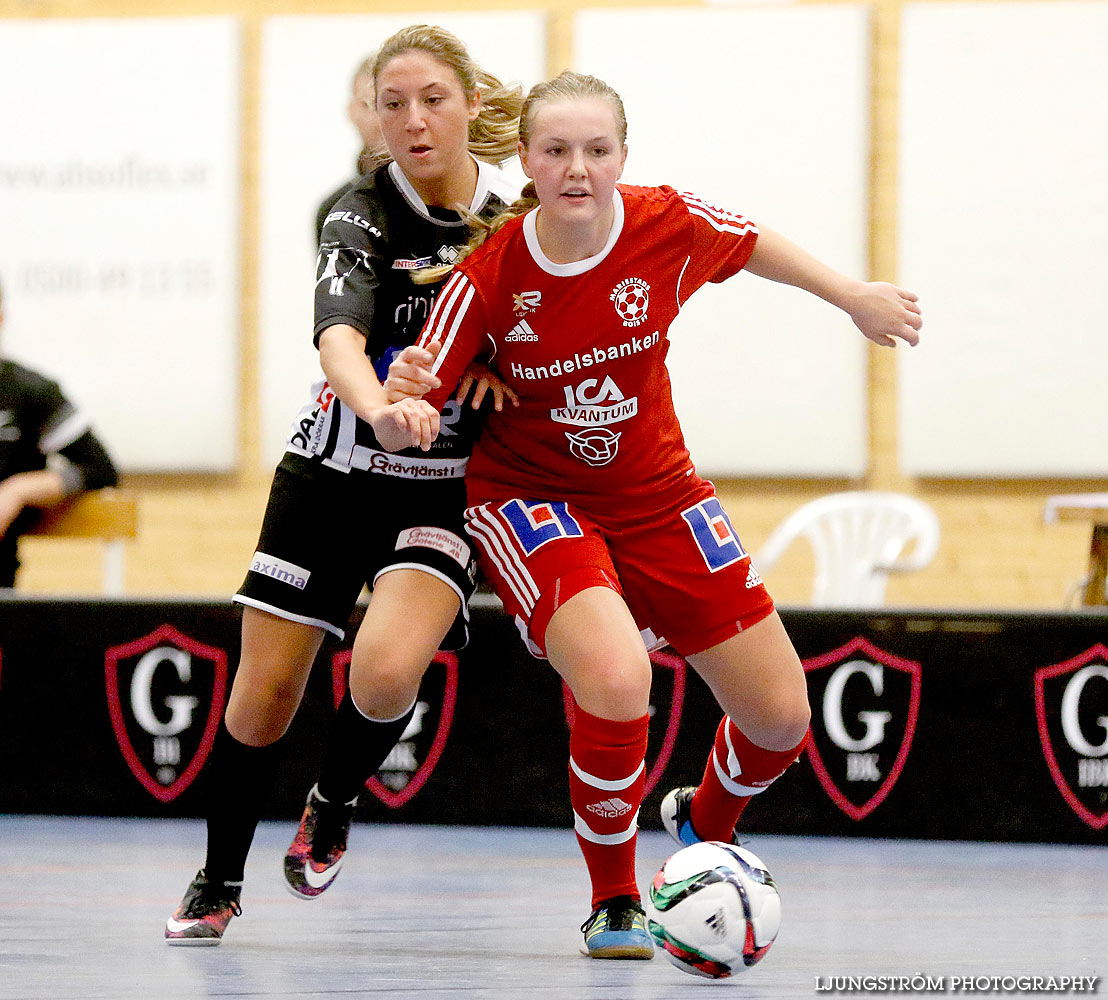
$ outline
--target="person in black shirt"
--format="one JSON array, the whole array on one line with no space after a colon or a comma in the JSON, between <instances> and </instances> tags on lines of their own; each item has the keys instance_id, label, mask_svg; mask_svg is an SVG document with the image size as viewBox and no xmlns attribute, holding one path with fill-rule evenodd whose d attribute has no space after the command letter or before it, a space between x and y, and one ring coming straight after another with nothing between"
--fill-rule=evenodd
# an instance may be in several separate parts
<instances>
[{"instance_id":1,"label":"person in black shirt","mask_svg":"<svg viewBox=\"0 0 1108 1000\"><path fill-rule=\"evenodd\" d=\"M218 944L232 916L238 915L245 860L277 766L277 747L301 700L313 661L327 631L341 637L364 584L373 591L353 646L349 685L338 710L325 762L283 866L290 890L303 899L318 897L340 871L356 797L404 732L414 712L420 681L437 649L464 646L476 565L463 525L465 468L479 416L472 404L449 403L441 416L422 399L389 403L382 383L393 357L415 342L440 286L413 284L411 271L454 257L470 231L458 208L489 219L518 196L518 186L493 165L515 154L522 94L479 70L457 38L439 28L420 25L401 30L382 45L373 67L376 109L391 159L360 179L325 216L318 258L314 333L324 374L293 424L273 482L256 552L235 601L243 605L241 656L208 774L207 858L164 930L169 944ZM428 430L442 431L426 451L411 446L433 437ZM478 403L490 383L478 380L472 403ZM495 406L503 405L502 384L493 383Z\"/></svg>"},{"instance_id":2,"label":"person in black shirt","mask_svg":"<svg viewBox=\"0 0 1108 1000\"><path fill-rule=\"evenodd\" d=\"M104 447L91 430L87 418L64 395L56 382L11 360L0 358L0 587L14 588L19 563L17 549L18 540L42 509L53 507L85 491L117 485L117 473ZM0 327L3 322L3 296L0 288Z\"/></svg>"},{"instance_id":3,"label":"person in black shirt","mask_svg":"<svg viewBox=\"0 0 1108 1000\"><path fill-rule=\"evenodd\" d=\"M371 55L358 66L351 80L351 93L347 106L347 116L359 135L362 145L355 164L355 176L348 179L322 199L317 210L315 222L315 240L317 247L321 240L325 220L339 199L355 185L359 179L388 158L374 104L373 81L373 68L375 55Z\"/></svg>"}]
</instances>

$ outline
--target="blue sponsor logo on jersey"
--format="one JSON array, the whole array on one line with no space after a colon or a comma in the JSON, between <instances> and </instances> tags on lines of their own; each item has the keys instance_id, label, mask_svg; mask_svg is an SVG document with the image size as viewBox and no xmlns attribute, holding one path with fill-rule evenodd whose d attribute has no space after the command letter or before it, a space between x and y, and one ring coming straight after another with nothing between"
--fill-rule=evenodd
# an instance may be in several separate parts
<instances>
[{"instance_id":1,"label":"blue sponsor logo on jersey","mask_svg":"<svg viewBox=\"0 0 1108 1000\"><path fill-rule=\"evenodd\" d=\"M499 510L526 555L530 555L545 544L556 539L583 536L583 530L574 517L569 513L565 502L525 501L514 499L502 505Z\"/></svg>"},{"instance_id":2,"label":"blue sponsor logo on jersey","mask_svg":"<svg viewBox=\"0 0 1108 1000\"><path fill-rule=\"evenodd\" d=\"M711 572L715 572L740 560L747 555L727 515L717 498L711 497L682 512L682 516L689 525L697 545Z\"/></svg>"}]
</instances>

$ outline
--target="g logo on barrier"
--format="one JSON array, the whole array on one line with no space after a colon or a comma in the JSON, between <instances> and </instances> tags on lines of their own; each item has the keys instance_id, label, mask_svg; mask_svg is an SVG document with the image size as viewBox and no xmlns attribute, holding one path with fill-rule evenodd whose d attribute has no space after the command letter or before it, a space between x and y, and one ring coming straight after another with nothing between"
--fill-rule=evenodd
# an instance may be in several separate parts
<instances>
[{"instance_id":1,"label":"g logo on barrier","mask_svg":"<svg viewBox=\"0 0 1108 1000\"><path fill-rule=\"evenodd\" d=\"M843 750L853 753L861 753L873 749L884 740L885 727L893 715L887 711L859 711L856 718L864 724L865 730L860 738L852 738L847 730L843 714L843 699L846 683L855 674L866 676L875 695L882 696L884 687L884 671L880 665L860 660L851 660L838 667L833 671L824 693L822 709L822 715L825 729L834 744Z\"/></svg>"},{"instance_id":2,"label":"g logo on barrier","mask_svg":"<svg viewBox=\"0 0 1108 1000\"><path fill-rule=\"evenodd\" d=\"M397 809L412 799L426 783L443 753L451 727L457 698L458 676L458 661L455 653L439 651L432 661L421 683L413 717L398 742L376 774L367 780L366 788L388 808ZM348 670L352 655L350 649L335 654L332 660L333 697L336 709L346 691Z\"/></svg>"},{"instance_id":3,"label":"g logo on barrier","mask_svg":"<svg viewBox=\"0 0 1108 1000\"><path fill-rule=\"evenodd\" d=\"M891 655L860 637L823 656L802 661L808 678L809 696L816 710L807 749L816 776L833 802L852 819L859 821L874 811L888 795L903 769L914 736L919 707L921 683L921 664Z\"/></svg>"},{"instance_id":4,"label":"g logo on barrier","mask_svg":"<svg viewBox=\"0 0 1108 1000\"><path fill-rule=\"evenodd\" d=\"M1098 830L1108 826L1108 649L1101 643L1065 662L1041 668L1034 675L1035 700L1038 729L1044 755L1053 780L1066 802L1087 825Z\"/></svg>"},{"instance_id":5,"label":"g logo on barrier","mask_svg":"<svg viewBox=\"0 0 1108 1000\"><path fill-rule=\"evenodd\" d=\"M162 625L148 636L105 650L105 677L108 707L114 732L128 767L147 791L162 803L173 800L192 783L209 755L223 710L227 679L227 658L225 650L207 646L186 636L169 625Z\"/></svg>"},{"instance_id":6,"label":"g logo on barrier","mask_svg":"<svg viewBox=\"0 0 1108 1000\"><path fill-rule=\"evenodd\" d=\"M191 680L191 656L187 651L173 647L161 646L147 652L139 660L132 676L130 687L130 705L133 716L143 729L153 737L166 739L177 736L189 727L199 701L197 697L189 695L167 695L163 700L164 705L170 709L170 718L163 722L157 717L152 699L154 674L159 665L166 662L175 668L178 679L185 685Z\"/></svg>"}]
</instances>

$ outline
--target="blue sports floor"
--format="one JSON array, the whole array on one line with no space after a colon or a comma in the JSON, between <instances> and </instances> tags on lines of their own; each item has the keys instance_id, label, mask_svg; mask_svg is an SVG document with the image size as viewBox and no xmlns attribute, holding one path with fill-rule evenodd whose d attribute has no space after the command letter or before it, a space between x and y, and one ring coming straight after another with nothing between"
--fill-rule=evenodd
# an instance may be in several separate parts
<instances>
[{"instance_id":1,"label":"blue sports floor","mask_svg":"<svg viewBox=\"0 0 1108 1000\"><path fill-rule=\"evenodd\" d=\"M161 931L203 858L202 822L0 816L0 997L16 1000L176 1000L180 998L449 998L666 1000L729 995L746 1000L844 995L828 976L943 976L945 996L959 995L949 976L1108 976L1108 849L1086 847L758 836L749 845L775 874L783 899L783 927L776 943L760 965L729 981L713 983L685 975L659 955L651 962L594 962L579 955L579 924L589 915L587 880L571 831L355 825L343 874L323 898L306 903L285 891L279 862L296 825L263 823L248 864L242 916L234 920L217 948L169 948ZM639 877L644 887L673 846L662 833L640 834ZM1026 995L1004 989L963 995Z\"/></svg>"}]
</instances>

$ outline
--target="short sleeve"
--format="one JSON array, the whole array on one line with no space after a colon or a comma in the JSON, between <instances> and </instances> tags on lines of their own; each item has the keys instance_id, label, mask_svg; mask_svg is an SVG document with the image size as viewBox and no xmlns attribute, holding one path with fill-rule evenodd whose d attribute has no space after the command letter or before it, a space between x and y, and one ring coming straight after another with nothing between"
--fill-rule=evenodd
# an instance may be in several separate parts
<instances>
[{"instance_id":1,"label":"short sleeve","mask_svg":"<svg viewBox=\"0 0 1108 1000\"><path fill-rule=\"evenodd\" d=\"M678 196L687 215L686 228L688 235L689 260L682 278L679 295L682 302L706 282L720 282L734 275L744 267L753 251L758 235L757 224L741 215L712 205L692 193L684 192Z\"/></svg>"},{"instance_id":2,"label":"short sleeve","mask_svg":"<svg viewBox=\"0 0 1108 1000\"><path fill-rule=\"evenodd\" d=\"M314 337L317 346L319 336L326 327L339 323L350 325L369 338L373 320L376 295L380 282L378 276L381 265L384 238L380 230L362 214L365 210L355 192L347 192L326 218L317 259Z\"/></svg>"}]
</instances>

